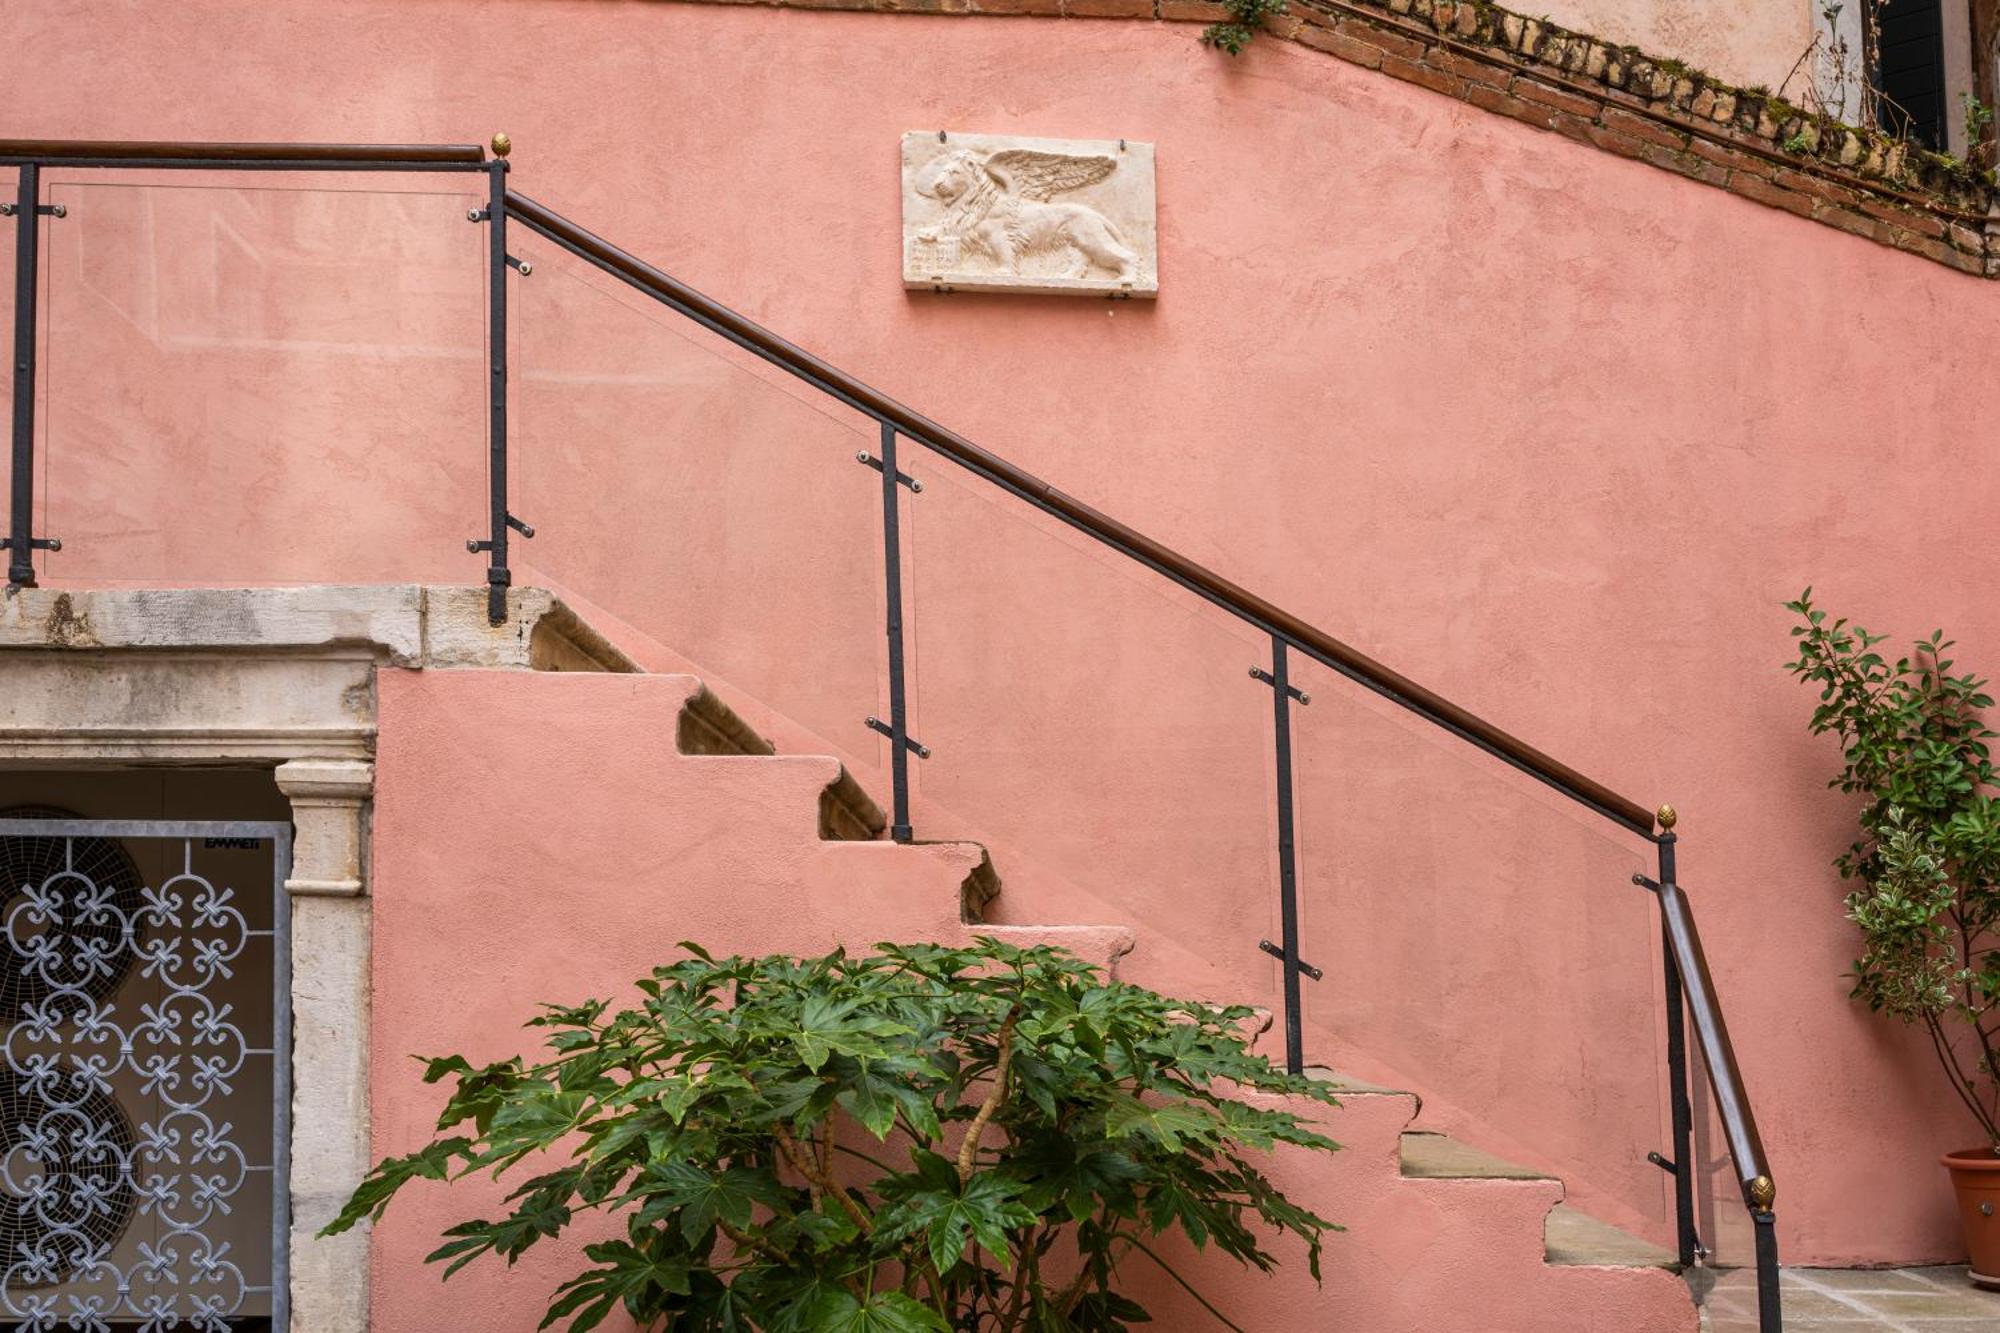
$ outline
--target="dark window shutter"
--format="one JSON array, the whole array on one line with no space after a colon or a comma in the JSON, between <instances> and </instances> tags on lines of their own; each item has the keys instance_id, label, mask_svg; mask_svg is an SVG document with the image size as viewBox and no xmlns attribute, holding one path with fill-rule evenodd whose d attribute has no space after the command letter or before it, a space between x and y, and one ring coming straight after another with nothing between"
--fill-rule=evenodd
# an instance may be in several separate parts
<instances>
[{"instance_id":1,"label":"dark window shutter","mask_svg":"<svg viewBox=\"0 0 2000 1333\"><path fill-rule=\"evenodd\" d=\"M1947 108L1943 57L1941 0L1889 0L1879 15L1875 84L1882 96L1879 120L1884 129L1938 150L1944 149Z\"/></svg>"}]
</instances>

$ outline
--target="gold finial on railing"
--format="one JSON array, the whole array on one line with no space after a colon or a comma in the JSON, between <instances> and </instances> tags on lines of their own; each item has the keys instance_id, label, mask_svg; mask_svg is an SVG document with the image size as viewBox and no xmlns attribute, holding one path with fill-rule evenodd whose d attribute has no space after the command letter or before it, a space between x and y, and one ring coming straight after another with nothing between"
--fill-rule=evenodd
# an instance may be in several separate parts
<instances>
[{"instance_id":1,"label":"gold finial on railing","mask_svg":"<svg viewBox=\"0 0 2000 1333\"><path fill-rule=\"evenodd\" d=\"M1678 817L1677 812L1671 804L1662 804L1656 812L1656 819L1663 831L1670 831L1674 828Z\"/></svg>"},{"instance_id":2,"label":"gold finial on railing","mask_svg":"<svg viewBox=\"0 0 2000 1333\"><path fill-rule=\"evenodd\" d=\"M506 158L511 150L511 139L505 132L495 133L491 141L491 148L494 155L499 158Z\"/></svg>"},{"instance_id":3,"label":"gold finial on railing","mask_svg":"<svg viewBox=\"0 0 2000 1333\"><path fill-rule=\"evenodd\" d=\"M1761 1211L1769 1211L1775 1197L1775 1184L1768 1175L1759 1175L1749 1183L1749 1193L1754 1206Z\"/></svg>"}]
</instances>

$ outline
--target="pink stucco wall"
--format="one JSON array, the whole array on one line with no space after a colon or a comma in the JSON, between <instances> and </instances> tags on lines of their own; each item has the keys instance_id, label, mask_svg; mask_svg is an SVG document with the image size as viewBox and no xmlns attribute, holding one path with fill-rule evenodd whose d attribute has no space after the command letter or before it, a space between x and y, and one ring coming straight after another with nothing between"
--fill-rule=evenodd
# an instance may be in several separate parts
<instances>
[{"instance_id":1,"label":"pink stucco wall","mask_svg":"<svg viewBox=\"0 0 2000 1333\"><path fill-rule=\"evenodd\" d=\"M1916 1046L1845 1001L1849 940L1828 858L1844 839L1845 805L1822 787L1833 755L1802 733L1807 698L1784 678L1785 598L1812 581L1828 603L1909 634L1948 624L1977 664L2000 643L1976 564L1994 501L1973 449L1987 415L1979 370L2000 318L1988 285L1288 46L1265 44L1234 64L1200 49L1184 25L890 17L617 2L111 5L70 1L0 12L20 135L417 140L515 136L516 185L1026 466L1376 654L1618 789L1683 810L1682 861L1775 1166L1788 1260L1948 1259L1958 1244L1935 1154L1969 1136ZM53 251L51 307L76 319L50 382L52 579L477 577L459 545L479 524L477 233L448 187L420 207L381 183L361 245L338 245L356 203L72 209L73 239L137 218L204 238L219 273L231 238L257 260L211 288L203 327L173 331L133 314L135 294L201 285L189 248L152 240L152 261L121 272L102 247ZM939 755L920 775L928 831L990 834L1014 897L1041 919L1134 918L1253 989L1272 982L1254 940L1271 929L1263 695L1243 676L1259 644L942 480L912 504L918 731ZM1308 938L1337 964L1312 1003L1325 1050L1400 1074L1505 1147L1557 1160L1611 1198L1643 1145L1653 947L1626 875L1637 851L1324 684L1302 717ZM851 428L660 331L546 263L517 295L518 387L518 509L544 531L523 558L859 763L872 758L857 718L876 704L876 556L868 552ZM1154 304L905 295L897 284L895 139L931 125L1058 136L1132 136L1159 144L1162 297ZM345 293L330 337L244 295L268 271ZM82 330L99 328L121 359L99 367Z\"/></svg>"}]
</instances>

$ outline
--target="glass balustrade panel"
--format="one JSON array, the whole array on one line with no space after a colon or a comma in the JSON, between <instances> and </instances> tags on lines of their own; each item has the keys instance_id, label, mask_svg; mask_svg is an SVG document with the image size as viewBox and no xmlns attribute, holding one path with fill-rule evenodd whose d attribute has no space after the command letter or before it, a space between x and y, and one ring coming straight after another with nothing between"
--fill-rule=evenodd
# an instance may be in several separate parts
<instances>
[{"instance_id":1,"label":"glass balustrade panel","mask_svg":"<svg viewBox=\"0 0 2000 1333\"><path fill-rule=\"evenodd\" d=\"M1311 1058L1349 1077L1421 1095L1424 1128L1440 1130L1487 1154L1562 1178L1568 1207L1662 1246L1673 1242L1669 1176L1646 1157L1669 1146L1659 923L1655 900L1631 876L1653 873L1652 845L1320 663L1295 653L1293 676L1312 702L1295 710L1302 956L1324 976L1304 983Z\"/></svg>"},{"instance_id":2,"label":"glass balustrade panel","mask_svg":"<svg viewBox=\"0 0 2000 1333\"><path fill-rule=\"evenodd\" d=\"M1147 568L925 448L909 448L908 469L925 489L910 496L911 730L931 753L915 764L919 836L975 838L991 847L1004 888L989 911L1006 922L1110 924L1134 927L1138 945L1119 975L1189 999L1272 1006L1278 965L1259 946L1278 937L1272 693L1250 670L1269 666L1269 637Z\"/></svg>"},{"instance_id":3,"label":"glass balustrade panel","mask_svg":"<svg viewBox=\"0 0 2000 1333\"><path fill-rule=\"evenodd\" d=\"M486 410L484 228L466 222L478 194L452 181L412 176L46 170L43 195L65 215L44 220L41 495L47 534L64 544L43 566L54 579L127 584L478 582L463 541L482 532Z\"/></svg>"},{"instance_id":4,"label":"glass balustrade panel","mask_svg":"<svg viewBox=\"0 0 2000 1333\"><path fill-rule=\"evenodd\" d=\"M834 754L850 766L886 810L889 796L877 773L886 745L866 720L887 713L881 674L885 651L881 477L858 457L879 450L876 424L516 224L512 249L533 271L511 281L512 509L536 534L512 541L516 581L547 582L605 625L651 669L693 671L783 751Z\"/></svg>"}]
</instances>

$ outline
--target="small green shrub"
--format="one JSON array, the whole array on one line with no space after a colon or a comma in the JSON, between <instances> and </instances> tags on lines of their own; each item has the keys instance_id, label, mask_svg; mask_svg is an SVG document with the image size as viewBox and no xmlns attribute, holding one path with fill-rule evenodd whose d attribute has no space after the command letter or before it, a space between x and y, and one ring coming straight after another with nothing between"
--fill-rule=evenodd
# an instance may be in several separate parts
<instances>
[{"instance_id":1,"label":"small green shrub","mask_svg":"<svg viewBox=\"0 0 2000 1333\"><path fill-rule=\"evenodd\" d=\"M1287 9L1287 0L1223 0L1230 19L1207 26L1201 35L1202 44L1223 50L1231 56L1239 55L1271 18L1284 14Z\"/></svg>"},{"instance_id":2,"label":"small green shrub","mask_svg":"<svg viewBox=\"0 0 2000 1333\"><path fill-rule=\"evenodd\" d=\"M1860 798L1859 836L1835 863L1843 876L1860 882L1846 898L1846 912L1862 933L1863 952L1855 963L1853 995L1873 1010L1924 1028L1953 1090L1993 1145L2000 1147L2000 808L1993 795L1995 774L1988 743L1995 735L1981 716L1993 703L1983 676L1953 673L1952 644L1937 631L1892 664L1875 649L1887 638L1814 607L1810 589L1786 606L1803 620L1792 629L1799 655L1786 669L1821 690L1810 730L1839 737L1845 766L1829 785Z\"/></svg>"},{"instance_id":3,"label":"small green shrub","mask_svg":"<svg viewBox=\"0 0 2000 1333\"><path fill-rule=\"evenodd\" d=\"M1970 92L1961 92L1960 97L1967 160L1974 160L1991 150L1990 133L1995 121L1995 111Z\"/></svg>"},{"instance_id":4,"label":"small green shrub","mask_svg":"<svg viewBox=\"0 0 2000 1333\"><path fill-rule=\"evenodd\" d=\"M1245 1153L1287 1143L1325 1152L1338 1147L1293 1113L1236 1099L1226 1088L1289 1094L1335 1105L1323 1085L1287 1075L1248 1049L1238 1030L1253 1010L1186 1005L1110 980L1062 951L981 940L975 948L882 945L877 956L713 958L698 948L639 983L643 1003L615 1012L603 1002L547 1010L529 1024L548 1031L549 1059L474 1067L458 1056L429 1061L426 1081L456 1081L432 1144L377 1165L327 1232L377 1216L409 1181L501 1172L547 1154L557 1163L515 1187L507 1217L458 1224L430 1257L446 1275L489 1253L511 1261L592 1210L622 1216L625 1238L585 1246L590 1266L558 1288L544 1322L586 1331L621 1307L644 1328L710 1331L1122 1330L1148 1317L1116 1280L1134 1254L1165 1270L1231 1329L1155 1248L1170 1231L1267 1272L1277 1263L1259 1233L1288 1233L1302 1240L1315 1279L1328 1221L1287 1201Z\"/></svg>"}]
</instances>

